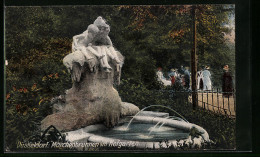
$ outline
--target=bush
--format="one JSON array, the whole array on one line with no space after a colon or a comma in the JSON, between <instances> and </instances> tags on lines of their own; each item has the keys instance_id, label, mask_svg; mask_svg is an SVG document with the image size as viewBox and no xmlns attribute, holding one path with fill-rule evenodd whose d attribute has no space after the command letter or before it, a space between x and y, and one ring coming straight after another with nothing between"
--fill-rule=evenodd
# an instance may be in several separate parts
<instances>
[{"instance_id":1,"label":"bush","mask_svg":"<svg viewBox=\"0 0 260 157\"><path fill-rule=\"evenodd\" d=\"M71 88L71 82L70 75L62 62L62 58L70 51L70 41L67 39L52 39L45 43L42 47L35 49L31 49L30 52L24 54L19 63L14 60L9 60L9 64L6 68L6 92L5 133L5 138L6 146L11 150L15 150L17 141L26 141L33 135L40 133L40 126L41 120L51 113L52 107L50 103L51 98L59 95L64 94L65 90Z\"/></svg>"},{"instance_id":2,"label":"bush","mask_svg":"<svg viewBox=\"0 0 260 157\"><path fill-rule=\"evenodd\" d=\"M161 84L157 83L156 87L159 87L159 89L148 89L144 84L140 82L138 83L131 79L123 79L121 82L120 86L118 87L118 91L122 101L124 101L132 103L136 105L141 109L150 105L162 105L170 107L174 107L176 104L183 103L188 103L188 94L186 93L182 93L183 88L177 89L179 88L178 86L170 87L165 87Z\"/></svg>"},{"instance_id":3,"label":"bush","mask_svg":"<svg viewBox=\"0 0 260 157\"><path fill-rule=\"evenodd\" d=\"M40 129L40 122L48 115L52 113L52 107L50 101L53 97L63 94L67 86L65 85L66 79L63 78L70 78L66 71L64 71L60 73L52 73L42 77L40 81L31 85L20 85L20 88L17 82L16 85L18 86L13 86L11 90L6 94L6 129L5 127L6 135L6 146L10 148L15 148L18 141L29 140L30 136L39 133Z\"/></svg>"}]
</instances>

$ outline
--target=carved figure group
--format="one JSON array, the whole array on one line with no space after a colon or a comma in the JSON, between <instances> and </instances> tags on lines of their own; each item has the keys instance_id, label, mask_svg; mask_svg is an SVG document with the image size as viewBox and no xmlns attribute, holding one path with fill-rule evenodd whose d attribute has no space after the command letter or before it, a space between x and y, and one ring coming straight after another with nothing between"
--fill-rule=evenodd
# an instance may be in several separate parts
<instances>
[{"instance_id":1,"label":"carved figure group","mask_svg":"<svg viewBox=\"0 0 260 157\"><path fill-rule=\"evenodd\" d=\"M91 60L95 58L92 56L96 56L99 61L101 66L105 72L111 72L112 68L111 67L108 63L108 57L110 57L115 63L118 66L122 65L122 63L118 57L117 54L118 54L114 48L111 40L109 36L108 35L110 31L110 27L106 22L100 15L94 22L94 23L89 25L86 31L85 31L81 34L77 35L73 37L72 49L72 53L79 51L83 53L87 60ZM90 65L90 69L93 73L94 69L92 64L91 66L91 61L89 61ZM90 53L94 54L92 55Z\"/></svg>"}]
</instances>

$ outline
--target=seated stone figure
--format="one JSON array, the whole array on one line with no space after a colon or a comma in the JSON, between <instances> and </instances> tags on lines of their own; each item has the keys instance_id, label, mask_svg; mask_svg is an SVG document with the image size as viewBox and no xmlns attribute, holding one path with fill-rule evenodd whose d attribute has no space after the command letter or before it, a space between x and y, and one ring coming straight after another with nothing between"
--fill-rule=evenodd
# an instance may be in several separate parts
<instances>
[{"instance_id":1,"label":"seated stone figure","mask_svg":"<svg viewBox=\"0 0 260 157\"><path fill-rule=\"evenodd\" d=\"M107 56L109 57L118 64L121 63L118 57L116 52L113 47L112 42L108 35L110 31L110 27L105 21L102 17L99 16L94 22L94 24L89 25L87 30L81 34L73 37L73 41L72 52L78 50L82 52L88 60L92 59L92 57L87 53L90 52L96 56L100 61L101 66L106 72L110 72L112 68L109 65L107 61ZM107 46L107 48L106 49L103 45Z\"/></svg>"},{"instance_id":2,"label":"seated stone figure","mask_svg":"<svg viewBox=\"0 0 260 157\"><path fill-rule=\"evenodd\" d=\"M89 24L87 31L86 31L81 34L77 35L73 37L72 52L74 52L78 50L82 52L86 57L88 59L92 59L91 55L90 57L87 51L88 50L100 59L103 57L104 57L95 50L93 48L89 47L93 41L93 40L95 36L99 31L97 27L92 24L90 26Z\"/></svg>"},{"instance_id":3,"label":"seated stone figure","mask_svg":"<svg viewBox=\"0 0 260 157\"><path fill-rule=\"evenodd\" d=\"M102 47L101 48L101 54L105 55L105 57L101 60L101 64L105 65L104 66L100 65L108 72L110 72L107 70L112 70L107 62L107 58L106 57L110 57L114 62L115 60L115 64L120 64L121 62L118 57L117 53L114 48L112 44L112 42L109 36L108 35L110 31L110 27L100 15L94 22L94 25L98 27L99 31L94 38L92 43L91 44Z\"/></svg>"}]
</instances>

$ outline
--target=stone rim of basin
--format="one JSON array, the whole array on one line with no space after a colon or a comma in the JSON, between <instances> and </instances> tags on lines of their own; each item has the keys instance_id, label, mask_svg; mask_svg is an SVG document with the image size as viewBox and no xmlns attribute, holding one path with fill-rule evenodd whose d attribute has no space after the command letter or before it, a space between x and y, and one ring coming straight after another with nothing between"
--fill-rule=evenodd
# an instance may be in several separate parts
<instances>
[{"instance_id":1,"label":"stone rim of basin","mask_svg":"<svg viewBox=\"0 0 260 157\"><path fill-rule=\"evenodd\" d=\"M122 140L115 138L110 138L90 133L91 132L99 130L104 130L108 129L103 125L101 124L97 124L95 125L91 125L81 129L74 131L66 132L66 139L71 142L76 142L82 139L87 139L87 142L102 143L113 143L117 142L126 143L131 143L137 148L149 148L154 149L163 148L167 148L170 146L165 143L157 142L143 142L140 140L141 141ZM190 123L183 121L159 117L146 116L142 115L143 116L136 116L135 119L137 121L156 124L160 121L165 123L166 126L168 126L190 131L192 129L196 129L198 133L199 133L197 137L192 137L190 134L187 139L177 140L169 140L168 143L169 143L175 148L181 146L183 146L184 143L189 146L189 145L193 147L197 145L198 146L200 147L202 143L207 142L211 142L209 138L209 136L206 130L199 126L195 124Z\"/></svg>"}]
</instances>

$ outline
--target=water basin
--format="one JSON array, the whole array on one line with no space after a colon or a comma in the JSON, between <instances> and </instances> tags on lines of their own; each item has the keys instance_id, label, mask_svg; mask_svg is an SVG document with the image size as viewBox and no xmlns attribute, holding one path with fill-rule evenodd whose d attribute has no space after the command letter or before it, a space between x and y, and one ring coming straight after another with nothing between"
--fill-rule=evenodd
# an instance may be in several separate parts
<instances>
[{"instance_id":1,"label":"water basin","mask_svg":"<svg viewBox=\"0 0 260 157\"><path fill-rule=\"evenodd\" d=\"M90 126L74 131L68 132L66 138L69 142L88 143L100 143L112 144L118 142L126 144L133 143L135 147L140 148L152 148L168 147L169 145L165 143L162 145L162 141L167 141L171 145L175 147L180 147L184 143L192 145L200 145L204 142L208 142L210 141L208 133L201 127L195 124L186 121L173 119L162 117L140 116L135 116L134 120L130 126L128 122L121 123L113 128L108 129L104 125L100 124ZM191 132L194 132L195 129L197 133L196 135L192 135Z\"/></svg>"},{"instance_id":2,"label":"water basin","mask_svg":"<svg viewBox=\"0 0 260 157\"><path fill-rule=\"evenodd\" d=\"M114 127L113 129L100 130L94 131L89 132L89 133L109 138L124 140L139 141L146 142L150 142L154 141L155 142L159 142L167 139L168 140L177 140L186 139L189 137L189 133L190 132L179 129L171 127L165 126L154 128L154 124L150 124L134 123L127 129L126 130L127 124L126 122L124 125ZM87 142L87 138L79 140L79 142ZM152 129L152 132L149 136L149 133Z\"/></svg>"}]
</instances>

